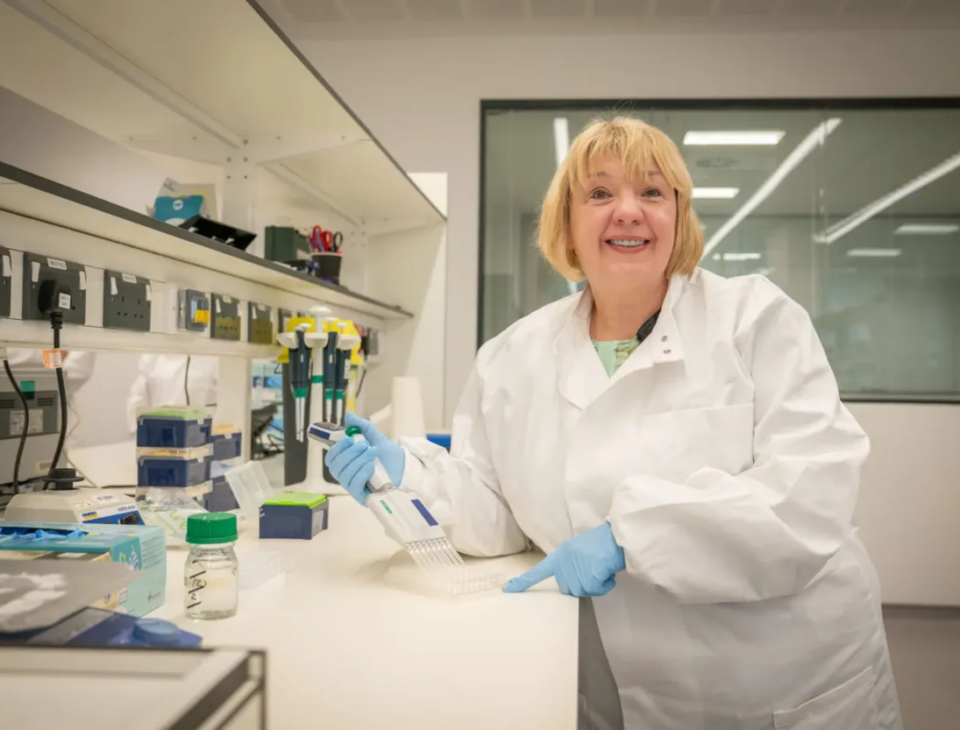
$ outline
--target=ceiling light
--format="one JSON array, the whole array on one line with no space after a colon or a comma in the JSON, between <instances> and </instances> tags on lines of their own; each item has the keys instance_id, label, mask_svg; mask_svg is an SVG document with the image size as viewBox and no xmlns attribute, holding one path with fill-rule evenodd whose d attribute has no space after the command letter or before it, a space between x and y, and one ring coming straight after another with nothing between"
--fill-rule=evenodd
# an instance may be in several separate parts
<instances>
[{"instance_id":1,"label":"ceiling light","mask_svg":"<svg viewBox=\"0 0 960 730\"><path fill-rule=\"evenodd\" d=\"M763 256L759 253L749 252L730 252L722 254L723 261L741 261L758 260Z\"/></svg>"},{"instance_id":2,"label":"ceiling light","mask_svg":"<svg viewBox=\"0 0 960 730\"><path fill-rule=\"evenodd\" d=\"M698 188L694 187L692 193L692 198L697 199L731 199L735 197L739 194L739 188L729 187L702 187Z\"/></svg>"},{"instance_id":3,"label":"ceiling light","mask_svg":"<svg viewBox=\"0 0 960 730\"><path fill-rule=\"evenodd\" d=\"M900 256L903 252L899 249L882 249L861 248L857 249L852 249L847 252L847 256L852 257L891 258Z\"/></svg>"},{"instance_id":4,"label":"ceiling light","mask_svg":"<svg viewBox=\"0 0 960 730\"><path fill-rule=\"evenodd\" d=\"M818 125L807 136L787 157L773 173L735 214L728 219L714 234L705 246L704 255L710 252L745 218L762 203L799 164L815 149L825 143L827 136L835 130L842 120L838 118L831 118Z\"/></svg>"},{"instance_id":5,"label":"ceiling light","mask_svg":"<svg viewBox=\"0 0 960 730\"><path fill-rule=\"evenodd\" d=\"M960 167L960 152L932 168L913 180L869 204L860 210L826 229L813 238L816 242L830 244L895 203Z\"/></svg>"},{"instance_id":6,"label":"ceiling light","mask_svg":"<svg viewBox=\"0 0 960 730\"><path fill-rule=\"evenodd\" d=\"M773 130L766 131L688 131L684 138L684 145L691 146L776 146L785 135L785 131Z\"/></svg>"},{"instance_id":7,"label":"ceiling light","mask_svg":"<svg viewBox=\"0 0 960 730\"><path fill-rule=\"evenodd\" d=\"M570 143L568 119L563 117L557 117L553 121L556 161L557 167L560 167L568 153Z\"/></svg>"},{"instance_id":8,"label":"ceiling light","mask_svg":"<svg viewBox=\"0 0 960 730\"><path fill-rule=\"evenodd\" d=\"M902 235L948 235L960 231L960 225L954 224L903 224L895 230L895 234Z\"/></svg>"}]
</instances>

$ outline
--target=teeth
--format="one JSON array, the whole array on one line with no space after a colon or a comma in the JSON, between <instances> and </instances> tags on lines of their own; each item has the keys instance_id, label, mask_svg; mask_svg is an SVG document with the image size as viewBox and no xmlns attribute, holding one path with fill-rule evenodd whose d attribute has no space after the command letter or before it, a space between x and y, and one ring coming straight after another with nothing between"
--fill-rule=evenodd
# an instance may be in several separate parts
<instances>
[{"instance_id":1,"label":"teeth","mask_svg":"<svg viewBox=\"0 0 960 730\"><path fill-rule=\"evenodd\" d=\"M620 247L631 248L638 247L646 244L650 241L646 240L622 240L616 239L608 241L609 244Z\"/></svg>"}]
</instances>

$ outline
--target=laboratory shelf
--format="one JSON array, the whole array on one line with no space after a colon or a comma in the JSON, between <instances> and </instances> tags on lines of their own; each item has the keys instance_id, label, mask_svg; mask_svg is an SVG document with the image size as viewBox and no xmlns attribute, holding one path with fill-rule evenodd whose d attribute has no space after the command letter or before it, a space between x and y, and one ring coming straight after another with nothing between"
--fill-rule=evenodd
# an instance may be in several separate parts
<instances>
[{"instance_id":1,"label":"laboratory shelf","mask_svg":"<svg viewBox=\"0 0 960 730\"><path fill-rule=\"evenodd\" d=\"M412 314L398 307L326 282L160 221L5 163L0 162L0 209L15 214L139 249L191 265L207 269L335 306L343 307L386 320L411 318ZM7 245L16 248L15 242L8 240Z\"/></svg>"},{"instance_id":2,"label":"laboratory shelf","mask_svg":"<svg viewBox=\"0 0 960 730\"><path fill-rule=\"evenodd\" d=\"M0 85L100 135L134 148L225 166L247 163L268 170L290 184L290 204L307 195L319 212L328 211L374 235L444 225L445 218L255 0L84 0L0 0Z\"/></svg>"}]
</instances>

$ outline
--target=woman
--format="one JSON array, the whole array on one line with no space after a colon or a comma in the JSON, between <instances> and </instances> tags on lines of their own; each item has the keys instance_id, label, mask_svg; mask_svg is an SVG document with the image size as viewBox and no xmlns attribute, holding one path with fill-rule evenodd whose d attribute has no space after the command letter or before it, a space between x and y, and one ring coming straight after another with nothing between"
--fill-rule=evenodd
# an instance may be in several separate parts
<instances>
[{"instance_id":1,"label":"woman","mask_svg":"<svg viewBox=\"0 0 960 730\"><path fill-rule=\"evenodd\" d=\"M541 211L540 246L547 260L568 279L588 279L587 290L534 312L482 347L453 423L451 454L420 439L392 443L362 421L366 442L342 442L327 455L332 474L360 501L376 455L398 485L420 495L462 553L493 557L524 550L530 542L548 555L540 565L506 585L507 592L522 591L551 575L565 594L590 597L620 697L624 727L654 730L900 730L901 724L880 609L878 579L852 525L860 468L869 451L868 439L839 400L837 384L807 313L759 275L728 280L696 268L703 249L702 231L691 208L691 179L677 148L663 133L639 121L621 118L593 123L580 134L554 178Z\"/></svg>"}]
</instances>

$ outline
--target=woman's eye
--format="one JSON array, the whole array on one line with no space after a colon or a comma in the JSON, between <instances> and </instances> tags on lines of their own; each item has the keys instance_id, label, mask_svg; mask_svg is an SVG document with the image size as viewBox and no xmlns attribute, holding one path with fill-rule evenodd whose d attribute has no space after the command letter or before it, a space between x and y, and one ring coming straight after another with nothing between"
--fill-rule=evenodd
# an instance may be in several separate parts
<instances>
[{"instance_id":1,"label":"woman's eye","mask_svg":"<svg viewBox=\"0 0 960 730\"><path fill-rule=\"evenodd\" d=\"M592 191L590 195L591 199L599 200L606 199L610 197L609 191L602 189L597 189Z\"/></svg>"},{"instance_id":2,"label":"woman's eye","mask_svg":"<svg viewBox=\"0 0 960 730\"><path fill-rule=\"evenodd\" d=\"M656 188L649 188L643 192L644 197L652 197L656 198L658 197L662 197L662 194L660 190Z\"/></svg>"}]
</instances>

